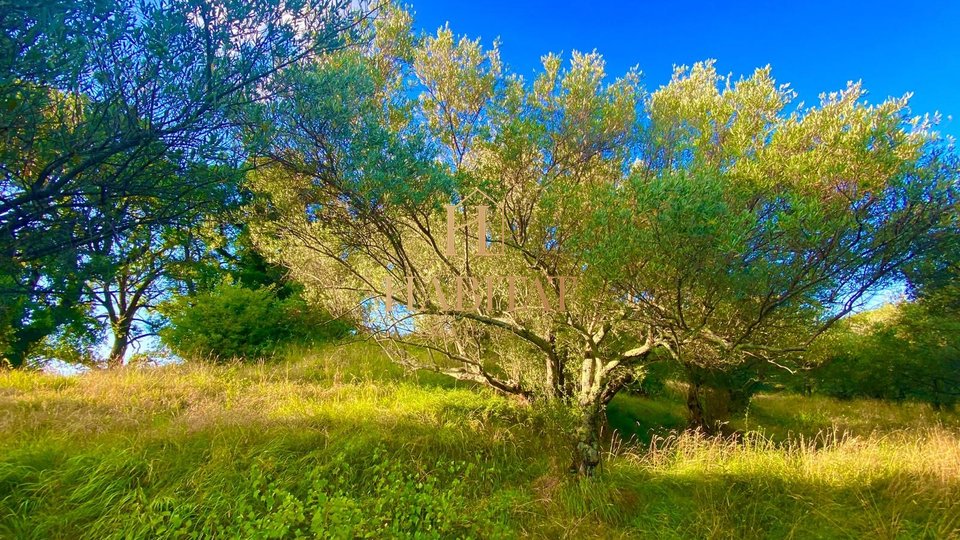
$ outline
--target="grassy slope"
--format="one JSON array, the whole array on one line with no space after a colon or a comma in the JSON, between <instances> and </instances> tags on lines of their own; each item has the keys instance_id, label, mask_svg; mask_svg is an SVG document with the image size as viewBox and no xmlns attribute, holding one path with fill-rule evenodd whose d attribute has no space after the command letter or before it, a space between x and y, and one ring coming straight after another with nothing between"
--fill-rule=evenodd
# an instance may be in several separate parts
<instances>
[{"instance_id":1,"label":"grassy slope","mask_svg":"<svg viewBox=\"0 0 960 540\"><path fill-rule=\"evenodd\" d=\"M19 372L0 373L0 538L276 537L462 537L829 538L960 537L960 417L934 414L928 407L761 395L739 427L765 430L777 443L751 436L741 443L671 435L659 426L683 423L680 403L619 397L611 410L611 425L635 430L649 446L614 445L599 477L577 482L564 472L569 462L559 411L545 411L435 377L403 375L365 344L322 351L281 365L238 367L176 366L153 370L133 369L68 378ZM836 436L834 428L851 431L852 436Z\"/></svg>"}]
</instances>

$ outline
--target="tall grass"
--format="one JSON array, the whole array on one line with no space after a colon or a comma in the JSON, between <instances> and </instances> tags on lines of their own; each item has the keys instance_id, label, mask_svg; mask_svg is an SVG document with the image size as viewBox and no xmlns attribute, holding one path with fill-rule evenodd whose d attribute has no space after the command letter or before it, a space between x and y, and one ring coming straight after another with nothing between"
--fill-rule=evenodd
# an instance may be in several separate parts
<instances>
[{"instance_id":1,"label":"tall grass","mask_svg":"<svg viewBox=\"0 0 960 540\"><path fill-rule=\"evenodd\" d=\"M742 425L767 433L725 439L653 429L642 443L614 441L598 477L579 481L569 476L565 412L527 405L438 376L403 374L366 343L297 352L278 364L212 366L196 364L90 373L72 378L12 371L0 372L0 538L131 538L464 537L487 538L959 538L960 526L960 437L956 415L939 413L917 406L776 396L759 397ZM678 405L670 400L621 400L619 423L630 424L636 416L676 418Z\"/></svg>"}]
</instances>

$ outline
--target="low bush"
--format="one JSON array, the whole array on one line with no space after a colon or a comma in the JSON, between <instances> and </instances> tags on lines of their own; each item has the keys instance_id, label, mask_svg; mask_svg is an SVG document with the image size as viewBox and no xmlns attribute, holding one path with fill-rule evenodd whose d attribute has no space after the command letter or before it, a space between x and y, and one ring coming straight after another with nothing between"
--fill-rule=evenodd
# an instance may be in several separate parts
<instances>
[{"instance_id":1,"label":"low bush","mask_svg":"<svg viewBox=\"0 0 960 540\"><path fill-rule=\"evenodd\" d=\"M208 292L174 298L161 307L170 324L160 332L162 340L175 353L184 358L208 358L223 361L241 358L251 360L271 357L284 346L295 344L315 344L349 335L350 327L343 322L331 319L324 311L311 308L299 294L280 299L272 287L251 288L225 283Z\"/></svg>"},{"instance_id":2,"label":"low bush","mask_svg":"<svg viewBox=\"0 0 960 540\"><path fill-rule=\"evenodd\" d=\"M931 313L922 304L906 303L899 305L885 307L853 317L830 336L823 347L821 363L806 376L805 381L815 392L843 399L863 397L879 399L911 400L929 403L936 407L954 407L960 396L960 319L954 316Z\"/></svg>"}]
</instances>

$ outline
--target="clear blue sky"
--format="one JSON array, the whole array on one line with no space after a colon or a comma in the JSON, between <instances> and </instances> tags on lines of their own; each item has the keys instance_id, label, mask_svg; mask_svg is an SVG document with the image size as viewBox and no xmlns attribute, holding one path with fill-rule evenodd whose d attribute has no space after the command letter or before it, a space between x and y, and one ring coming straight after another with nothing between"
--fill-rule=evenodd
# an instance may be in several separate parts
<instances>
[{"instance_id":1,"label":"clear blue sky","mask_svg":"<svg viewBox=\"0 0 960 540\"><path fill-rule=\"evenodd\" d=\"M635 64L644 72L646 88L653 90L668 81L673 67L715 57L721 73L750 74L756 66L772 65L774 76L781 83L789 82L807 104L817 103L819 93L843 89L849 80L862 80L872 102L913 91L912 109L915 114L938 111L944 116L939 131L960 138L960 1L916 2L739 2L733 5L717 1L606 3L490 0L473 2L442 0L412 0L418 28L432 32L448 21L454 33L481 38L487 45L500 36L503 61L528 78L539 65L539 58L547 52L598 51L606 58L609 75L618 76Z\"/></svg>"}]
</instances>

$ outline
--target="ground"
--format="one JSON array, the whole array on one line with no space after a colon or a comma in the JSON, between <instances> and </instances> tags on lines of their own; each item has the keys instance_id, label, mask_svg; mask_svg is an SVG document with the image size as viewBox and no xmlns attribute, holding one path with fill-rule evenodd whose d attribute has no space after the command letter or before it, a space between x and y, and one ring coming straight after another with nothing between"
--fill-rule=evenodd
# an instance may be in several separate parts
<instances>
[{"instance_id":1,"label":"ground","mask_svg":"<svg viewBox=\"0 0 960 540\"><path fill-rule=\"evenodd\" d=\"M147 369L133 368L69 377L17 371L0 372L0 538L352 538L356 537L595 538L960 538L960 414L934 411L927 406L774 394L755 397L747 416L731 426L748 434L735 440L708 438L670 430L683 425L682 401L669 393L655 400L621 395L611 406L609 427L624 433L609 448L598 476L579 480L566 473L570 460L564 413L508 399L437 376L405 374L387 363L374 347L361 343L300 353L280 363L249 366L181 365Z\"/></svg>"}]
</instances>

